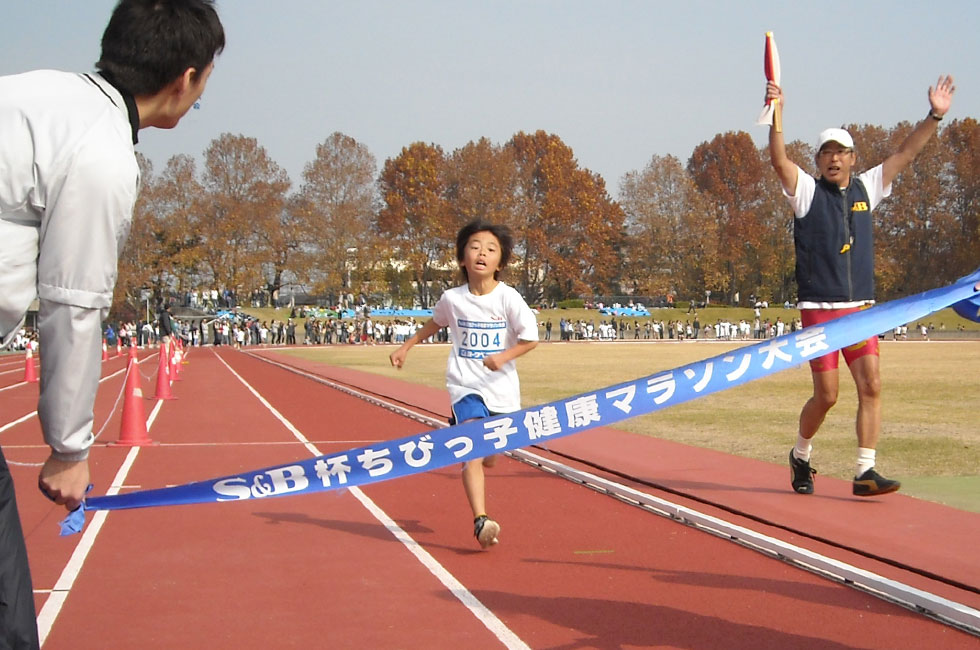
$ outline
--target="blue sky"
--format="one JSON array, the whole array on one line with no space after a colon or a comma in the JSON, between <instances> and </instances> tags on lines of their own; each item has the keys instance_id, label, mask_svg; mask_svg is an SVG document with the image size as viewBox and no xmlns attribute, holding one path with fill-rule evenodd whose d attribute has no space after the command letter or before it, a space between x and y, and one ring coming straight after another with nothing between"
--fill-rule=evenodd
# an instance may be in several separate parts
<instances>
[{"instance_id":1,"label":"blue sky","mask_svg":"<svg viewBox=\"0 0 980 650\"><path fill-rule=\"evenodd\" d=\"M307 0L222 0L217 5L229 39L198 110L191 111L174 131L143 130L138 148L161 170L169 157L182 152L199 158L211 140L226 132L255 137L299 188L303 166L314 157L316 145L338 130L366 145L381 165L415 140L436 143L448 152L482 136L503 144L517 131L545 130L558 135L573 149L580 165L602 175L615 198L623 174L644 167L653 155L675 155L685 164L695 146L724 131L745 130L762 146L768 131L755 125L764 89L762 58L765 31L772 30L778 44L787 103L783 127L788 139L812 140L823 127L849 122L889 125L922 118L928 110L926 90L942 72L955 75L957 89L950 118L980 117L980 46L976 37L980 6L975 0L932 2L856 1L847 3L741 2L462 0L311 2ZM0 75L40 68L88 71L99 56L99 40L115 0L3 0L4 34L0 41Z\"/></svg>"}]
</instances>

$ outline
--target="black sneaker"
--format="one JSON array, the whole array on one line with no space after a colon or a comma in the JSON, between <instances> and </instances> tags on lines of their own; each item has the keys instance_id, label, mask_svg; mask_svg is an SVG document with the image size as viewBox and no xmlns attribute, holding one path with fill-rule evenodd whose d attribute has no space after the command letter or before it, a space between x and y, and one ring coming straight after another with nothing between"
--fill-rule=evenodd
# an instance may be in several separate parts
<instances>
[{"instance_id":1,"label":"black sneaker","mask_svg":"<svg viewBox=\"0 0 980 650\"><path fill-rule=\"evenodd\" d=\"M791 448L789 455L789 461L791 469L791 483L793 488L797 493L804 494L812 494L814 490L814 483L813 476L818 472L810 466L809 461L803 460L796 458Z\"/></svg>"},{"instance_id":2,"label":"black sneaker","mask_svg":"<svg viewBox=\"0 0 980 650\"><path fill-rule=\"evenodd\" d=\"M482 548L486 549L490 546L497 544L499 540L497 537L500 531L500 525L496 522L485 515L481 515L474 520L474 534Z\"/></svg>"},{"instance_id":3,"label":"black sneaker","mask_svg":"<svg viewBox=\"0 0 980 650\"><path fill-rule=\"evenodd\" d=\"M878 474L872 467L853 480L852 489L854 495L863 497L881 495L891 493L899 490L901 486L901 482L888 479Z\"/></svg>"}]
</instances>

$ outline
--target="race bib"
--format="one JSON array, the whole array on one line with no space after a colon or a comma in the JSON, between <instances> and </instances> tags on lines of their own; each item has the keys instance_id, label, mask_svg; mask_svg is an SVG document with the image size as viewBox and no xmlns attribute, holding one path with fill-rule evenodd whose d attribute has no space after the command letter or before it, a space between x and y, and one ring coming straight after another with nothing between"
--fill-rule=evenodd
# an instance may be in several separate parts
<instances>
[{"instance_id":1,"label":"race bib","mask_svg":"<svg viewBox=\"0 0 980 650\"><path fill-rule=\"evenodd\" d=\"M507 321L481 321L459 320L458 325L460 333L459 349L458 355L463 358L472 359L482 359L493 354L503 351L505 347L504 343L507 326Z\"/></svg>"}]
</instances>

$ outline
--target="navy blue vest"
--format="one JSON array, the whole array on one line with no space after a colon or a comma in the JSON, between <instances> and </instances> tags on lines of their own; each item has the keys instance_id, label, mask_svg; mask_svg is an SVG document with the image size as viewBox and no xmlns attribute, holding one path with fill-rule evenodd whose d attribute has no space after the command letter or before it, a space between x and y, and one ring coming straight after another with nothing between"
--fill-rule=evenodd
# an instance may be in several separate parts
<instances>
[{"instance_id":1,"label":"navy blue vest","mask_svg":"<svg viewBox=\"0 0 980 650\"><path fill-rule=\"evenodd\" d=\"M868 194L863 184L856 176L852 176L848 187L844 190L822 178L817 181L812 205L805 217L794 219L794 238L796 253L796 275L799 301L834 302L869 300L874 298L874 267L872 233L872 218Z\"/></svg>"}]
</instances>

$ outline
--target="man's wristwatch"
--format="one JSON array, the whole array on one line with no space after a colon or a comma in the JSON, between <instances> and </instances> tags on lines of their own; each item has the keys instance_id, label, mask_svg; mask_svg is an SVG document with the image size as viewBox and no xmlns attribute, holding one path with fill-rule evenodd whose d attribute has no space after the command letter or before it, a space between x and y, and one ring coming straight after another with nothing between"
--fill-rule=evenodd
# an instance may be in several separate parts
<instances>
[{"instance_id":1,"label":"man's wristwatch","mask_svg":"<svg viewBox=\"0 0 980 650\"><path fill-rule=\"evenodd\" d=\"M938 114L933 111L935 110L930 109L928 116L929 117L936 121L941 121L943 118L943 116Z\"/></svg>"}]
</instances>

